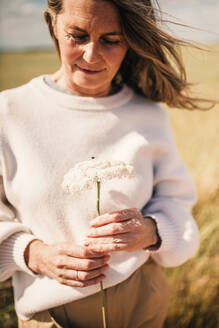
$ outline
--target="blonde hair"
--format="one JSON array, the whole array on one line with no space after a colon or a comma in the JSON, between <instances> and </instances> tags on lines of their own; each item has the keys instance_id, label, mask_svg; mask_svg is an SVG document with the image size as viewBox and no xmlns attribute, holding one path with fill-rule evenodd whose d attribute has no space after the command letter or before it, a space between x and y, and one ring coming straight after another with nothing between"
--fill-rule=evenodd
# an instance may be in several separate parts
<instances>
[{"instance_id":1,"label":"blonde hair","mask_svg":"<svg viewBox=\"0 0 219 328\"><path fill-rule=\"evenodd\" d=\"M163 102L172 107L185 108L190 110L197 109L210 109L215 103L209 100L192 97L188 94L191 85L187 80L186 73L180 51L181 46L191 44L176 38L170 35L159 28L158 23L161 19L159 5L157 10L152 5L151 0L94 0L97 1L110 1L116 6L119 12L120 16L122 30L129 47L126 55L117 74L124 82L136 92L155 102ZM55 36L53 30L53 21L63 10L63 0L48 0L48 7L44 14L45 19L48 25L51 36L53 39L60 58L60 51L58 41Z\"/></svg>"}]
</instances>

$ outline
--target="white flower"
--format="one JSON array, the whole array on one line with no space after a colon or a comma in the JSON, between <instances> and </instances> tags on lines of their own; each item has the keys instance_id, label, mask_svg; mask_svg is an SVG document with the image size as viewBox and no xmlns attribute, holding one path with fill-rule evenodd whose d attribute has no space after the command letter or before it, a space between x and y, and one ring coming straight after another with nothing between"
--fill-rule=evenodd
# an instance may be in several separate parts
<instances>
[{"instance_id":1,"label":"white flower","mask_svg":"<svg viewBox=\"0 0 219 328\"><path fill-rule=\"evenodd\" d=\"M121 161L110 161L104 160L93 159L77 163L67 174L65 174L62 186L64 190L70 193L81 192L79 191L91 189L95 183L99 182L103 183L109 180L116 179L131 178L135 176L135 170L133 166Z\"/></svg>"}]
</instances>

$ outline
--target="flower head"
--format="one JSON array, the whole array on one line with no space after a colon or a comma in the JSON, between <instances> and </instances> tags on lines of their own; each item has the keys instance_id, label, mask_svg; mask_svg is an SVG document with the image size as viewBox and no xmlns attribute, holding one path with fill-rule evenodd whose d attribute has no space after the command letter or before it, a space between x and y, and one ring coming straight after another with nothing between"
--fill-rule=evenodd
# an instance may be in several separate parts
<instances>
[{"instance_id":1,"label":"flower head","mask_svg":"<svg viewBox=\"0 0 219 328\"><path fill-rule=\"evenodd\" d=\"M133 166L121 161L109 161L105 160L91 159L91 160L80 162L75 165L67 174L65 174L62 186L65 191L72 193L79 192L83 190L91 189L95 183L99 182L103 183L109 180L116 179L131 178L135 176L135 171Z\"/></svg>"}]
</instances>

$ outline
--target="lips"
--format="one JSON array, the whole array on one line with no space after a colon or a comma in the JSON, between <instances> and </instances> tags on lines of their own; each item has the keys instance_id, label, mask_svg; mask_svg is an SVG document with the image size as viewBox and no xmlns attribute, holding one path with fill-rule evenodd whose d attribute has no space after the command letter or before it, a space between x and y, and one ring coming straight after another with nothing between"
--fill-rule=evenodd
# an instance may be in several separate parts
<instances>
[{"instance_id":1,"label":"lips","mask_svg":"<svg viewBox=\"0 0 219 328\"><path fill-rule=\"evenodd\" d=\"M87 74L91 74L91 75L100 73L104 71L104 69L98 70L91 69L83 68L77 65L75 66L81 71Z\"/></svg>"}]
</instances>

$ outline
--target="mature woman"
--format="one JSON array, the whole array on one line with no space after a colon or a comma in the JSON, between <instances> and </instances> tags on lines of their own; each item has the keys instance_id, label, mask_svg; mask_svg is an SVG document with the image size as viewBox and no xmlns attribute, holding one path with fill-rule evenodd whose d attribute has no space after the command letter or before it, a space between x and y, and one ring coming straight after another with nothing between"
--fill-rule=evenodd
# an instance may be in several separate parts
<instances>
[{"instance_id":1,"label":"mature woman","mask_svg":"<svg viewBox=\"0 0 219 328\"><path fill-rule=\"evenodd\" d=\"M178 154L172 135L166 109L157 103L163 102L171 106L190 109L197 108L196 100L185 95L186 83L183 67L175 48L178 41L159 29L150 0L49 0L45 17L61 61L60 69L52 75L43 75L16 89L3 91L0 95L0 192L0 279L4 280L12 276L16 309L19 319L19 327L102 327L100 304L99 282L103 281L106 294L108 328L161 327L167 314L168 290L162 267L180 266L197 252L199 241L197 226L190 212L196 198L195 188ZM73 197L62 190L61 185L64 175L75 163L91 159L92 155L98 159L119 160L132 164L135 168L136 176L131 180L106 183L101 198L101 216L96 216L95 191L86 191Z\"/></svg>"}]
</instances>

